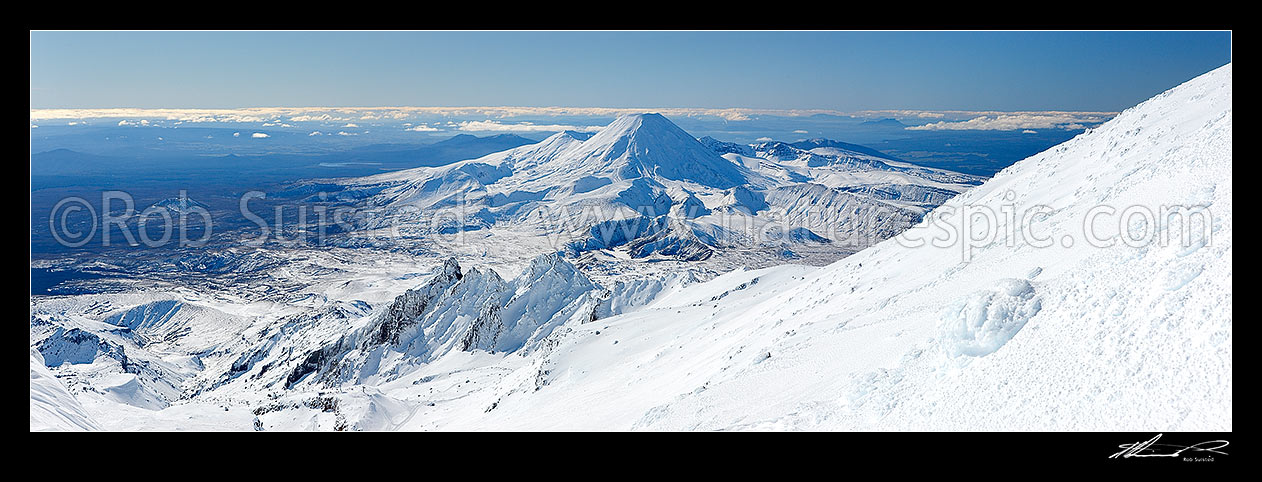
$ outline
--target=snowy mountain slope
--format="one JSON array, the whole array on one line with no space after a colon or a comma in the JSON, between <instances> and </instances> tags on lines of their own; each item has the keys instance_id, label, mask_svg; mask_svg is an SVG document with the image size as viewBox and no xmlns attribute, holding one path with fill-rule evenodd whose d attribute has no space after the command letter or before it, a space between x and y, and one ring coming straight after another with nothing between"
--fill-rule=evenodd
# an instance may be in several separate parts
<instances>
[{"instance_id":1,"label":"snowy mountain slope","mask_svg":"<svg viewBox=\"0 0 1262 482\"><path fill-rule=\"evenodd\" d=\"M207 307L177 299L163 299L116 312L105 318L104 323L121 327L120 331L140 346L152 349L160 347L162 350L195 353L211 350L219 343L232 338L245 326L246 321L236 316Z\"/></svg>"},{"instance_id":2,"label":"snowy mountain slope","mask_svg":"<svg viewBox=\"0 0 1262 482\"><path fill-rule=\"evenodd\" d=\"M1030 227L1031 239L1002 236L976 246L965 263L961 246L916 246L916 232L887 242L821 270L789 267L734 273L659 298L643 310L579 326L568 326L551 349L524 360L510 357L488 366L486 359L450 358L377 389L396 400L440 392L445 395L418 408L398 429L470 428L757 429L882 428L907 429L1087 429L1126 430L1231 429L1230 336L1231 235L1230 72L1229 65L1130 110L1091 133L1013 166L980 188L938 209L948 226L962 207L1050 207L1043 221L1013 223ZM1087 212L1099 205L1157 207L1176 204L1200 206L1209 214L1212 240L1200 238L1197 222L1162 221L1160 230L1179 243L1090 247L1076 229ZM942 227L924 223L921 234L936 234ZM1078 237L1073 246L1058 245L1064 234ZM1109 236L1108 223L1100 223L1098 236ZM1047 234L1058 244L1037 246Z\"/></svg>"},{"instance_id":3,"label":"snowy mountain slope","mask_svg":"<svg viewBox=\"0 0 1262 482\"><path fill-rule=\"evenodd\" d=\"M528 354L561 325L631 311L653 299L657 293L688 283L687 277L655 283L629 281L604 289L558 255L544 255L533 260L526 270L507 282L492 269L474 267L464 271L452 257L427 279L376 309L336 302L317 310L308 310L261 324L261 328L248 330L241 341L205 355L206 367L194 383L198 396L265 390L301 390L311 387L336 387L390 380L418 366L455 351L483 351Z\"/></svg>"},{"instance_id":4,"label":"snowy mountain slope","mask_svg":"<svg viewBox=\"0 0 1262 482\"><path fill-rule=\"evenodd\" d=\"M860 145L847 143L824 138L814 138L796 142L789 144L793 147L813 152L819 154L828 154L835 155L839 154L860 157L873 157L890 161L902 162L896 158L872 148Z\"/></svg>"},{"instance_id":5,"label":"snowy mountain slope","mask_svg":"<svg viewBox=\"0 0 1262 482\"><path fill-rule=\"evenodd\" d=\"M746 157L740 145L723 155L749 183L722 188L650 174L630 157L593 171L568 173L570 182L538 190L524 171L546 172L596 136L564 138L454 165L309 187L335 190L348 201L391 206L477 202L466 244L434 247L424 258L386 253L349 260L317 285L265 302L198 293L50 297L32 301L32 427L138 429L295 430L602 429L631 430L932 429L1231 430L1231 69L1230 64L1138 105L1089 133L1019 163L920 218L952 175L882 159L858 163ZM704 246L716 257L742 254L765 263L768 252L731 241L750 234L724 223L771 219L771 214L863 213L830 220L883 236L881 229L903 222L916 227L824 268L789 265L714 273L685 260ZM560 205L629 206L618 199L667 207L674 216L627 215L635 229L592 230L598 224L574 226L575 240L599 239L607 245L560 258L557 244L539 240L547 225L511 223L511 217ZM781 221L791 249L837 247ZM1093 246L1087 236L1148 235L1157 241ZM1143 212L1186 205L1172 217L1154 215L1146 230ZM460 262L433 263L442 249L461 249ZM864 182L831 185L822 171ZM810 155L829 157L837 147L812 147ZM653 124L640 122L635 137Z\"/></svg>"},{"instance_id":6,"label":"snowy mountain slope","mask_svg":"<svg viewBox=\"0 0 1262 482\"><path fill-rule=\"evenodd\" d=\"M1107 123L1060 146L1020 162L934 212L947 217L939 227L927 222L914 230L820 270L795 283L758 284L743 290L750 304L734 309L697 300L690 311L668 307L609 318L564 338L541 364L548 367L543 387L527 395L511 389L511 377L481 400L495 400L494 411L448 415L446 428L771 429L1096 430L1231 430L1231 68L1229 64L1128 110ZM1173 241L1094 248L1085 241L1082 223L1095 206L1157 210L1172 205L1192 206L1207 218L1158 218L1154 232ZM997 213L1008 203L1021 211L1047 205L1046 219L1001 221L995 240L977 245L965 261L961 245L915 247L917 236L940 234L941 226L960 226L960 209L988 207ZM1139 224L1096 221L1094 236L1141 235ZM1009 227L1026 227L1029 239L1006 234ZM1063 235L1076 238L1071 247L1062 246ZM1045 236L1055 241L1051 247L1038 247Z\"/></svg>"},{"instance_id":7,"label":"snowy mountain slope","mask_svg":"<svg viewBox=\"0 0 1262 482\"><path fill-rule=\"evenodd\" d=\"M899 193L908 189L929 189L949 193L947 198L981 182L983 178L954 172L912 165L867 148L825 139L817 139L793 144L775 141L764 142L748 146L746 155L732 152L732 147L717 146L718 152L725 152L724 157L772 177L783 179L787 182L812 182L857 192L878 188L888 192ZM886 196L877 198L886 201L898 200L900 196ZM942 202L925 202L922 207L933 208Z\"/></svg>"},{"instance_id":8,"label":"snowy mountain slope","mask_svg":"<svg viewBox=\"0 0 1262 482\"><path fill-rule=\"evenodd\" d=\"M52 381L70 383L89 416L105 420L107 429L182 428L181 423L207 424L205 428L251 429L251 418L283 412L289 416L298 408L328 415L345 399L321 397L317 392L339 392L387 382L445 357L472 352L527 355L544 344L556 328L640 309L660 295L697 282L697 273L684 269L665 279L627 278L602 288L560 256L548 255L538 257L508 282L486 266L461 269L454 259L404 282L413 287L387 301L378 294L357 293L375 303L341 299L323 303L302 296L289 306L171 298L163 295L99 295L53 298L32 307L39 315L32 320L32 349ZM336 428L338 420L355 422L347 427L380 427L338 411L338 417L315 416L305 428ZM196 329L165 329L183 314L203 314ZM236 424L215 428L216 411ZM165 335L151 338L137 333L154 329ZM231 336L221 337L217 328L233 328ZM33 391L33 400L48 396ZM381 397L373 404L392 403ZM242 328L238 317L250 321ZM260 412L241 419L242 413ZM33 427L46 422L34 419Z\"/></svg>"},{"instance_id":9,"label":"snowy mountain slope","mask_svg":"<svg viewBox=\"0 0 1262 482\"><path fill-rule=\"evenodd\" d=\"M258 320L252 313L260 311L273 312L277 316L304 309L299 307L281 308L273 303L261 303L255 306L199 298L195 294L152 293L108 294L56 297L33 304L30 327L31 347L40 354L42 363L76 393L101 404L126 406L148 411L165 409L196 393L200 378L215 370L222 353L247 342L246 335Z\"/></svg>"},{"instance_id":10,"label":"snowy mountain slope","mask_svg":"<svg viewBox=\"0 0 1262 482\"><path fill-rule=\"evenodd\" d=\"M455 259L448 259L440 273L423 285L400 296L384 310L379 312L345 336L311 353L287 375L286 386L291 387L313 374L315 381L330 386L382 377L389 378L405 367L425 362L454 350L478 350L512 352L530 349L555 328L575 316L594 317L595 306L590 297L599 288L567 262L555 255L537 258L526 271L510 282L505 282L493 271L474 268L462 273Z\"/></svg>"},{"instance_id":11,"label":"snowy mountain slope","mask_svg":"<svg viewBox=\"0 0 1262 482\"><path fill-rule=\"evenodd\" d=\"M724 189L749 183L744 172L721 158L698 142L693 137L659 114L622 115L571 153L574 164L594 173L614 172L619 179L654 176L677 181L689 181L706 186Z\"/></svg>"},{"instance_id":12,"label":"snowy mountain slope","mask_svg":"<svg viewBox=\"0 0 1262 482\"><path fill-rule=\"evenodd\" d=\"M37 320L32 328L41 332L39 340L32 342L32 347L40 354L42 363L56 376L66 382L72 389L85 388L118 403L154 410L165 408L181 397L181 384L198 369L186 356L176 360L170 360L151 354L125 339L111 333L78 327L68 328L62 324L73 325L73 321L53 321Z\"/></svg>"},{"instance_id":13,"label":"snowy mountain slope","mask_svg":"<svg viewBox=\"0 0 1262 482\"><path fill-rule=\"evenodd\" d=\"M30 386L31 395L30 406L30 431L69 431L100 430L100 426L86 411L74 396L70 394L65 385L52 374L45 365L45 361L38 350L32 349L30 353L30 371L31 375Z\"/></svg>"},{"instance_id":14,"label":"snowy mountain slope","mask_svg":"<svg viewBox=\"0 0 1262 482\"><path fill-rule=\"evenodd\" d=\"M903 226L910 226L918 222L923 212L882 203L874 203L855 193L829 188L820 184L804 183L775 189L766 194L766 202L780 213L784 223L791 225L805 225L828 226L831 230L818 233L835 240L851 241L856 247L861 248L898 234Z\"/></svg>"}]
</instances>

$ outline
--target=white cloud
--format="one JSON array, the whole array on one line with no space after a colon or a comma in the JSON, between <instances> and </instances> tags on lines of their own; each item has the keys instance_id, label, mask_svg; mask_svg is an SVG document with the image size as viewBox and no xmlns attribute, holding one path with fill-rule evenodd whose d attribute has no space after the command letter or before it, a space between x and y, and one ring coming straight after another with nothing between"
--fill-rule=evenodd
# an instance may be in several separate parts
<instances>
[{"instance_id":1,"label":"white cloud","mask_svg":"<svg viewBox=\"0 0 1262 482\"><path fill-rule=\"evenodd\" d=\"M352 136L359 135L355 133L351 133L344 131L341 131L337 132L337 135L342 136Z\"/></svg>"},{"instance_id":2,"label":"white cloud","mask_svg":"<svg viewBox=\"0 0 1262 482\"><path fill-rule=\"evenodd\" d=\"M310 136L319 136L324 135L319 131L314 131L307 135Z\"/></svg>"},{"instance_id":3,"label":"white cloud","mask_svg":"<svg viewBox=\"0 0 1262 482\"><path fill-rule=\"evenodd\" d=\"M806 134L809 132L805 130L794 130L793 133L798 134Z\"/></svg>"},{"instance_id":4,"label":"white cloud","mask_svg":"<svg viewBox=\"0 0 1262 482\"><path fill-rule=\"evenodd\" d=\"M851 112L828 109L679 108L531 107L383 107L361 108L321 107L270 107L235 109L30 109L31 123L47 120L124 119L130 125L148 125L149 119L197 123L232 123L337 122L356 127L353 121L376 120L415 120L421 117L441 116L456 119L483 118L488 119L461 126L461 130L503 131L524 132L572 129L589 130L591 126L582 126L497 122L490 119L569 117L610 117L631 113L657 112L668 117L708 117L731 121L746 121L760 115L799 117L820 114L869 118L888 118L939 121L909 128L915 130L954 130L1073 129L1102 122L1117 114L1113 112L1036 111L1005 112L999 111L872 110Z\"/></svg>"},{"instance_id":5,"label":"white cloud","mask_svg":"<svg viewBox=\"0 0 1262 482\"><path fill-rule=\"evenodd\" d=\"M773 141L773 139L768 137L761 137L754 140L757 142L769 142Z\"/></svg>"},{"instance_id":6,"label":"white cloud","mask_svg":"<svg viewBox=\"0 0 1262 482\"><path fill-rule=\"evenodd\" d=\"M759 114L796 116L823 113L841 114L837 111L820 109L810 110L758 109L738 108L614 108L592 107L380 107L358 108L322 107L272 107L229 109L147 109L125 108L85 109L30 109L31 121L56 119L127 118L144 118L203 123L218 122L247 122L256 123L288 121L293 122L349 122L371 120L407 120L420 116L475 117L498 118L531 117L584 116L610 117L631 113L657 112L670 117L714 117L729 121L749 120L751 115Z\"/></svg>"},{"instance_id":7,"label":"white cloud","mask_svg":"<svg viewBox=\"0 0 1262 482\"><path fill-rule=\"evenodd\" d=\"M476 132L557 132L567 130L585 132L593 132L599 130L603 126L582 126L551 124L535 124L531 122L524 122L513 124L506 124L491 120L485 121L465 121L457 124L457 130Z\"/></svg>"},{"instance_id":8,"label":"white cloud","mask_svg":"<svg viewBox=\"0 0 1262 482\"><path fill-rule=\"evenodd\" d=\"M267 133L256 132L252 134L251 135L252 138L266 138L270 137Z\"/></svg>"},{"instance_id":9,"label":"white cloud","mask_svg":"<svg viewBox=\"0 0 1262 482\"><path fill-rule=\"evenodd\" d=\"M240 132L234 132L233 135L233 137L240 137Z\"/></svg>"},{"instance_id":10,"label":"white cloud","mask_svg":"<svg viewBox=\"0 0 1262 482\"><path fill-rule=\"evenodd\" d=\"M322 114L300 114L289 117L290 122L321 122L342 121L349 120L346 118L335 117L329 114L326 113Z\"/></svg>"},{"instance_id":11,"label":"white cloud","mask_svg":"<svg viewBox=\"0 0 1262 482\"><path fill-rule=\"evenodd\" d=\"M424 125L418 125L405 128L406 131L423 132L434 132L442 130L440 129Z\"/></svg>"},{"instance_id":12,"label":"white cloud","mask_svg":"<svg viewBox=\"0 0 1262 482\"><path fill-rule=\"evenodd\" d=\"M1105 121L1112 116L1108 113L1070 112L1014 112L1012 113L990 113L963 120L953 121L947 120L916 126L905 127L909 130L1021 130L1044 129L1061 129L1074 130L1083 128L1085 124L1097 124Z\"/></svg>"},{"instance_id":13,"label":"white cloud","mask_svg":"<svg viewBox=\"0 0 1262 482\"><path fill-rule=\"evenodd\" d=\"M344 128L357 128L360 126L359 125L352 123L348 123L342 126Z\"/></svg>"},{"instance_id":14,"label":"white cloud","mask_svg":"<svg viewBox=\"0 0 1262 482\"><path fill-rule=\"evenodd\" d=\"M872 110L855 112L855 115L859 117L878 118L922 118L939 119L947 116L949 111L903 110L899 110Z\"/></svg>"},{"instance_id":15,"label":"white cloud","mask_svg":"<svg viewBox=\"0 0 1262 482\"><path fill-rule=\"evenodd\" d=\"M1037 131L1033 130L1027 129L1022 131L1023 134L1037 134Z\"/></svg>"}]
</instances>

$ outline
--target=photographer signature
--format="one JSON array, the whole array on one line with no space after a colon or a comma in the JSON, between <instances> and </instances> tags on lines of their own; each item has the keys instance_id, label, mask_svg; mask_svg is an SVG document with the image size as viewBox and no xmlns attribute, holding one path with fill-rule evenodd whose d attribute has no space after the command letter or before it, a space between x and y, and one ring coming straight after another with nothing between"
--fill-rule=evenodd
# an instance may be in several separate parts
<instances>
[{"instance_id":1,"label":"photographer signature","mask_svg":"<svg viewBox=\"0 0 1262 482\"><path fill-rule=\"evenodd\" d=\"M1147 441L1118 445L1122 450L1110 456L1109 458L1154 457L1178 457L1189 451L1196 452L1205 452L1211 454L1228 455L1220 450L1230 444L1225 440L1213 440L1186 446L1171 444L1162 444L1156 443L1164 434L1158 434ZM1163 453L1161 450L1169 451Z\"/></svg>"}]
</instances>

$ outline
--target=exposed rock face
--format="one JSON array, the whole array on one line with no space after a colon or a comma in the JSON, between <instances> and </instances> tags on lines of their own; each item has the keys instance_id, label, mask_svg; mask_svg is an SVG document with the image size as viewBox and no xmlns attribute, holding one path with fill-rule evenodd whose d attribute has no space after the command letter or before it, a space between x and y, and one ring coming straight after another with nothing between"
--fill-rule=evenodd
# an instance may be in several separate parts
<instances>
[{"instance_id":1,"label":"exposed rock face","mask_svg":"<svg viewBox=\"0 0 1262 482\"><path fill-rule=\"evenodd\" d=\"M417 318L425 312L431 303L463 278L460 268L455 258L450 258L445 261L440 272L426 284L406 292L398 297L391 303L368 331L363 347L387 344L398 344L400 340L400 333L415 324Z\"/></svg>"},{"instance_id":2,"label":"exposed rock face","mask_svg":"<svg viewBox=\"0 0 1262 482\"><path fill-rule=\"evenodd\" d=\"M557 253L537 257L522 274L508 283L494 271L475 268L463 272L454 258L448 259L440 270L426 283L399 296L363 326L329 343L307 352L293 367L285 379L287 389L304 382L331 385L359 381L368 376L391 377L407 366L428 361L450 351L529 352L556 328L575 317L588 321L597 315L591 294L604 291Z\"/></svg>"}]
</instances>

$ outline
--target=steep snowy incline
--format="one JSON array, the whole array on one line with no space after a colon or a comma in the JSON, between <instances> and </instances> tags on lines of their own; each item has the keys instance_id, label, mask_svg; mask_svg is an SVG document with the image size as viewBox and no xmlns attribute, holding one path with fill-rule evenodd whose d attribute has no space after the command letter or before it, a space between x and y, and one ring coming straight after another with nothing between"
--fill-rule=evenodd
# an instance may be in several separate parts
<instances>
[{"instance_id":1,"label":"steep snowy incline","mask_svg":"<svg viewBox=\"0 0 1262 482\"><path fill-rule=\"evenodd\" d=\"M45 365L45 361L39 351L33 348L30 351L30 390L31 394L30 405L30 431L71 431L100 430L100 426L87 412L74 396L68 391L64 384L53 375Z\"/></svg>"},{"instance_id":2,"label":"steep snowy incline","mask_svg":"<svg viewBox=\"0 0 1262 482\"><path fill-rule=\"evenodd\" d=\"M772 429L1085 430L1232 430L1232 133L1231 65L1227 64L1130 109L1096 129L1009 167L981 186L949 201L910 231L794 281L777 267L757 275L773 283L723 277L684 291L695 293L725 283L731 294L647 308L567 331L535 364L505 378L494 396L484 395L476 411L445 413L441 428Z\"/></svg>"}]
</instances>

